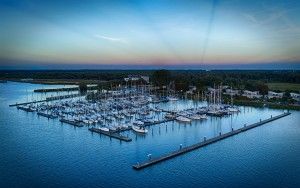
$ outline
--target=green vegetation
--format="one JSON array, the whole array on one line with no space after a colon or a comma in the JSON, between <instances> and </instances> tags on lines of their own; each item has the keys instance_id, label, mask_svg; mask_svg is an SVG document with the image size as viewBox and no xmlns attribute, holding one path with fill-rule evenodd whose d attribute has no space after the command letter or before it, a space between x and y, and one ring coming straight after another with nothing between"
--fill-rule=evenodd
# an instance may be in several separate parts
<instances>
[{"instance_id":1,"label":"green vegetation","mask_svg":"<svg viewBox=\"0 0 300 188\"><path fill-rule=\"evenodd\" d=\"M234 103L236 105L246 106L261 107L265 107L277 109L283 109L296 110L300 110L300 106L298 105L283 104L277 103L265 102L261 101L245 100L235 100Z\"/></svg>"},{"instance_id":2,"label":"green vegetation","mask_svg":"<svg viewBox=\"0 0 300 188\"><path fill-rule=\"evenodd\" d=\"M300 84L298 83L269 83L267 84L270 89L270 90L279 91L291 91L300 92Z\"/></svg>"},{"instance_id":3,"label":"green vegetation","mask_svg":"<svg viewBox=\"0 0 300 188\"><path fill-rule=\"evenodd\" d=\"M79 90L81 94L86 94L87 92L87 88L88 90L87 84L82 82L82 83L79 84Z\"/></svg>"}]
</instances>

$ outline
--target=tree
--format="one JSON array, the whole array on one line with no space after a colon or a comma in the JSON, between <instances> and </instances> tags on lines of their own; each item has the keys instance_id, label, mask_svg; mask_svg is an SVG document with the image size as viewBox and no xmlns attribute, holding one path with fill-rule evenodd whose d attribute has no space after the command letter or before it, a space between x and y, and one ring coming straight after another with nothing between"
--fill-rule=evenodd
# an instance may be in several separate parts
<instances>
[{"instance_id":1,"label":"tree","mask_svg":"<svg viewBox=\"0 0 300 188\"><path fill-rule=\"evenodd\" d=\"M259 94L266 95L267 95L269 90L268 85L262 83L258 83L256 87L257 87L257 90L261 93Z\"/></svg>"},{"instance_id":2,"label":"tree","mask_svg":"<svg viewBox=\"0 0 300 188\"><path fill-rule=\"evenodd\" d=\"M79 91L81 95L82 93L82 95L87 93L87 88L88 90L87 85L87 84L83 82L79 83Z\"/></svg>"},{"instance_id":3,"label":"tree","mask_svg":"<svg viewBox=\"0 0 300 188\"><path fill-rule=\"evenodd\" d=\"M168 85L171 80L171 73L167 70L156 70L158 71L154 71L152 75L152 79L155 85L160 86Z\"/></svg>"}]
</instances>

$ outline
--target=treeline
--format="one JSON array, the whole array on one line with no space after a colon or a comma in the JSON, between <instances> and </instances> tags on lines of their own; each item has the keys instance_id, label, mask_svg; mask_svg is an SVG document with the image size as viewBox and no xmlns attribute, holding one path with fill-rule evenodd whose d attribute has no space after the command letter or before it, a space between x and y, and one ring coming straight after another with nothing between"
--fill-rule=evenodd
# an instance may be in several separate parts
<instances>
[{"instance_id":1,"label":"treeline","mask_svg":"<svg viewBox=\"0 0 300 188\"><path fill-rule=\"evenodd\" d=\"M71 79L94 80L120 80L129 75L142 75L149 76L151 81L159 85L166 84L174 80L178 89L185 89L189 85L194 85L199 87L208 86L213 86L213 84L219 84L221 83L230 85L234 87L239 88L247 86L247 87L257 83L283 82L290 83L300 83L300 71L293 71L257 70L215 70L211 71L197 70L123 70L78 70L74 71L0 71L0 79L22 79L26 78L39 79Z\"/></svg>"},{"instance_id":2,"label":"treeline","mask_svg":"<svg viewBox=\"0 0 300 188\"><path fill-rule=\"evenodd\" d=\"M154 84L159 86L164 85L174 80L175 88L178 91L182 90L185 91L187 90L189 86L196 86L198 90L204 90L207 86L213 87L216 85L227 85L237 89L244 89L253 91L256 90L263 94L267 94L268 90L267 83L273 82L296 83L300 83L300 71L178 71L158 70L153 73L152 80Z\"/></svg>"}]
</instances>

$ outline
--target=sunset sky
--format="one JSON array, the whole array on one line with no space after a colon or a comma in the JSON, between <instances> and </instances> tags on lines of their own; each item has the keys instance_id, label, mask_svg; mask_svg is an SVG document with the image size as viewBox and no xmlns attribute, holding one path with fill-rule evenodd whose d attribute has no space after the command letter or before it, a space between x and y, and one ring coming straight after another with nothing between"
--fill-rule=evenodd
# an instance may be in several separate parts
<instances>
[{"instance_id":1,"label":"sunset sky","mask_svg":"<svg viewBox=\"0 0 300 188\"><path fill-rule=\"evenodd\" d=\"M235 67L276 66L292 69L299 66L300 60L300 1L296 0L275 1L231 0L223 1L219 0L211 1L178 1L174 0L148 1L84 1L26 0L6 1L0 0L0 68L16 69L21 68L75 68L128 67L187 67L199 68L206 66L224 67L228 66Z\"/></svg>"}]
</instances>

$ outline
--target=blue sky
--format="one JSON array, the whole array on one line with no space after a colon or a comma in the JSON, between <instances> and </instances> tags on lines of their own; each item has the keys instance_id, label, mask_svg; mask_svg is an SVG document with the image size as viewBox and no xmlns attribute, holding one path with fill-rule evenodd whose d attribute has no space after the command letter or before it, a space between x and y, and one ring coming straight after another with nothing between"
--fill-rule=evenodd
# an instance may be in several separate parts
<instances>
[{"instance_id":1,"label":"blue sky","mask_svg":"<svg viewBox=\"0 0 300 188\"><path fill-rule=\"evenodd\" d=\"M62 1L41 1L24 0L22 1L0 1L0 68L18 68L55 67L84 67L94 67L108 66L151 67L197 67L206 66L223 67L227 65L239 67L256 66L263 64L272 66L276 65L285 68L299 67L300 57L300 2L295 0L287 1L252 1L236 0L178 1L174 0L148 1Z\"/></svg>"}]
</instances>

